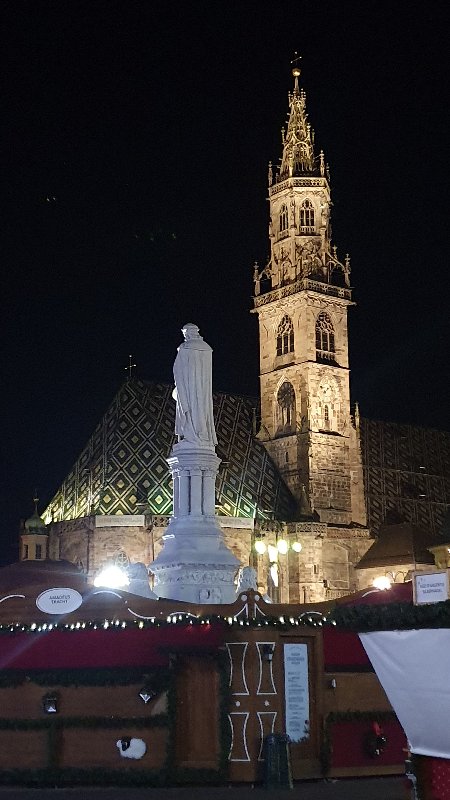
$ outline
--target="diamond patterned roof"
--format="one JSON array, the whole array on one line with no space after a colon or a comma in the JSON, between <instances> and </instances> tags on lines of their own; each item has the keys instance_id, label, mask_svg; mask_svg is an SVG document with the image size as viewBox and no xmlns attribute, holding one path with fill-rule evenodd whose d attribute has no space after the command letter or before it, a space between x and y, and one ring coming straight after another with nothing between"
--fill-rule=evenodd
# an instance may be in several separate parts
<instances>
[{"instance_id":1,"label":"diamond patterned roof","mask_svg":"<svg viewBox=\"0 0 450 800\"><path fill-rule=\"evenodd\" d=\"M133 380L122 386L74 465L42 516L47 522L74 519L92 514L105 515L147 513L168 516L172 511L172 486L167 461L174 440L175 404L171 397L172 386ZM390 510L398 511L405 520L436 533L440 531L446 511L450 504L450 433L404 425L361 419L361 438L365 493L369 527L376 532ZM216 483L218 513L229 516L248 517L270 517L287 521L296 517L296 503L265 449L252 435L252 421L256 401L243 396L215 393L214 412L218 441L217 453L222 461Z\"/></svg>"},{"instance_id":2,"label":"diamond patterned roof","mask_svg":"<svg viewBox=\"0 0 450 800\"><path fill-rule=\"evenodd\" d=\"M450 504L450 433L407 425L361 419L361 437L365 495L369 527L376 532L390 512L398 512L404 520L436 534L441 530L446 512Z\"/></svg>"},{"instance_id":3,"label":"diamond patterned roof","mask_svg":"<svg viewBox=\"0 0 450 800\"><path fill-rule=\"evenodd\" d=\"M165 516L172 512L172 484L167 462L174 440L175 404L171 396L172 387L164 384L131 380L122 386L73 467L46 510L45 517L58 521L83 517L90 514L105 515L148 513ZM216 393L214 397L214 413L218 440L217 453L222 462L216 482L218 514L235 517L271 517L288 521L295 516L295 502L264 447L252 435L253 402L245 397Z\"/></svg>"}]
</instances>

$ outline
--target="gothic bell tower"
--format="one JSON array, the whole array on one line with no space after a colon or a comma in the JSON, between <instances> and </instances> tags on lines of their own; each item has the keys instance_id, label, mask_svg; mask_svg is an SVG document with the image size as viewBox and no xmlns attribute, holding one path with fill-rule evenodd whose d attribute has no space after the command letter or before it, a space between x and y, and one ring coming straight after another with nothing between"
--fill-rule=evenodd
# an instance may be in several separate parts
<instances>
[{"instance_id":1,"label":"gothic bell tower","mask_svg":"<svg viewBox=\"0 0 450 800\"><path fill-rule=\"evenodd\" d=\"M300 69L293 68L294 86L289 96L289 116L286 129L282 128L282 156L279 167L275 171L270 163L268 179L270 257L264 268L254 267L254 310L259 319L261 411L261 427L258 435L277 464L291 490L301 503L305 487L313 510L328 524L348 525L353 521L365 524L364 500L360 480L359 438L350 411L347 309L352 304L350 282L350 261L348 255L341 261L331 241L330 213L331 203L329 171L322 150L316 157L314 147L314 134L308 121L305 92L299 88Z\"/></svg>"}]
</instances>

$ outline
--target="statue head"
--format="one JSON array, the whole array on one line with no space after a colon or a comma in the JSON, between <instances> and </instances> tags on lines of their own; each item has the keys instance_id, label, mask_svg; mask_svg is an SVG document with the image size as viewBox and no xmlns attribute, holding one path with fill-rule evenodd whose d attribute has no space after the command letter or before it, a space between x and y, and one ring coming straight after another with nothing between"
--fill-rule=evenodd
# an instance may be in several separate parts
<instances>
[{"instance_id":1,"label":"statue head","mask_svg":"<svg viewBox=\"0 0 450 800\"><path fill-rule=\"evenodd\" d=\"M192 323L186 323L181 330L185 339L187 340L195 338L199 338L199 330L198 326Z\"/></svg>"}]
</instances>

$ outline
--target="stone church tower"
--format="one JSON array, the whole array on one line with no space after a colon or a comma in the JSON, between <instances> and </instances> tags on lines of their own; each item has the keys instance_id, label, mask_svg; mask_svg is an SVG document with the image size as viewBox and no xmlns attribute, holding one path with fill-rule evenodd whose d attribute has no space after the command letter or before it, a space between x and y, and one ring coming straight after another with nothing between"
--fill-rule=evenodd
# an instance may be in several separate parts
<instances>
[{"instance_id":1,"label":"stone church tower","mask_svg":"<svg viewBox=\"0 0 450 800\"><path fill-rule=\"evenodd\" d=\"M274 171L269 163L270 257L262 271L256 264L254 270L255 293L254 310L259 319L261 410L261 425L258 437L265 445L299 504L305 503L305 489L313 510L322 522L332 526L366 525L366 521L359 437L359 414L352 420L350 407L347 311L352 304L350 282L350 261L348 255L341 261L331 241L330 211L331 205L329 173L322 150L316 157L314 149L314 135L307 117L304 91L299 88L300 69L293 68L294 88L289 97L290 108L287 129L282 129L282 156L279 168Z\"/></svg>"}]
</instances>

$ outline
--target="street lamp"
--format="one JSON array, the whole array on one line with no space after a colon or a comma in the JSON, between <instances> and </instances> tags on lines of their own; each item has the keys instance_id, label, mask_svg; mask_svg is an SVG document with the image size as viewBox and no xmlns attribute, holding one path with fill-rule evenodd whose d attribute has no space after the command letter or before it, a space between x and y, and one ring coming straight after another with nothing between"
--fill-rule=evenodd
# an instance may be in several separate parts
<instances>
[{"instance_id":1,"label":"street lamp","mask_svg":"<svg viewBox=\"0 0 450 800\"><path fill-rule=\"evenodd\" d=\"M122 569L115 565L110 565L101 570L94 580L94 586L115 589L123 588L129 585L129 579L127 573Z\"/></svg>"},{"instance_id":2,"label":"street lamp","mask_svg":"<svg viewBox=\"0 0 450 800\"><path fill-rule=\"evenodd\" d=\"M393 583L400 583L405 582L405 573L401 571L385 571L384 575L376 576L372 582L373 586L381 590L386 590L390 589Z\"/></svg>"},{"instance_id":3,"label":"street lamp","mask_svg":"<svg viewBox=\"0 0 450 800\"><path fill-rule=\"evenodd\" d=\"M283 573L282 565L280 562L280 557L287 556L290 550L298 555L302 550L302 544L298 541L291 542L285 539L277 537L276 540L266 543L263 539L264 534L259 532L254 543L254 549L258 556L264 556L267 551L267 556L269 564L269 576L275 595L272 599L278 602L278 597L280 590L280 579Z\"/></svg>"}]
</instances>

